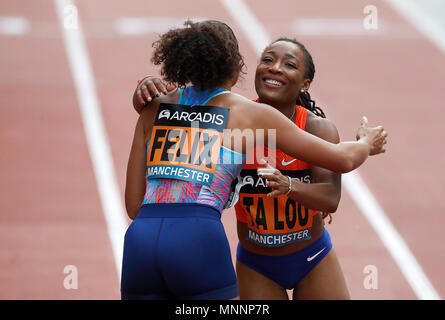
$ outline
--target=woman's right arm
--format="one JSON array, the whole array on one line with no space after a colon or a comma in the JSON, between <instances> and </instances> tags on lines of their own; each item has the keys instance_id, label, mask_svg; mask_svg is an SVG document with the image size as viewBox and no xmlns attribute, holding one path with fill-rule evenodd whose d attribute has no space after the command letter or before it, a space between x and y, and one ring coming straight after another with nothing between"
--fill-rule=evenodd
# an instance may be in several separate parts
<instances>
[{"instance_id":1,"label":"woman's right arm","mask_svg":"<svg viewBox=\"0 0 445 320\"><path fill-rule=\"evenodd\" d=\"M267 105L263 104L250 102L246 98L241 108L237 108L240 113L244 114L244 119L242 122L243 129L265 129L265 143L273 143L273 137L269 134L268 130L275 130L276 134L276 148L294 157L317 166L339 173L345 173L353 170L360 166L367 158L370 155L374 155L385 152L384 146L386 142L387 135L382 126L371 128L368 127L366 117L362 121L362 125L358 132L358 141L349 141L336 144L331 143L308 133L298 127L279 111Z\"/></svg>"}]
</instances>

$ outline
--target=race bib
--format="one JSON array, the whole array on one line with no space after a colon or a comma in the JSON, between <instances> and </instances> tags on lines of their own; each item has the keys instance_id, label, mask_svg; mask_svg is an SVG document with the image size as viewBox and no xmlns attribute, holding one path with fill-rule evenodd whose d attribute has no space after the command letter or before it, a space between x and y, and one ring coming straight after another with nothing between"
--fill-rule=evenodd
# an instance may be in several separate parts
<instances>
[{"instance_id":1,"label":"race bib","mask_svg":"<svg viewBox=\"0 0 445 320\"><path fill-rule=\"evenodd\" d=\"M240 197L240 201L247 210L249 218L247 240L262 246L273 247L282 246L287 244L311 239L311 229L313 218L312 212L298 203L284 196L280 196L271 198L266 198L261 195L244 196ZM284 209L284 214L280 211Z\"/></svg>"},{"instance_id":2,"label":"race bib","mask_svg":"<svg viewBox=\"0 0 445 320\"><path fill-rule=\"evenodd\" d=\"M314 211L305 207L286 196L267 197L267 194L272 191L271 188L266 186L266 179L259 177L256 169L243 169L241 173L242 185L239 197L239 202L247 214L247 219L248 229L247 240L256 243L257 245L269 247L276 247L296 242L305 241L311 239L311 233ZM303 182L311 182L311 170L290 171L282 170L282 174L290 176Z\"/></svg>"},{"instance_id":3,"label":"race bib","mask_svg":"<svg viewBox=\"0 0 445 320\"><path fill-rule=\"evenodd\" d=\"M229 113L229 109L213 106L192 106L173 104L160 104L152 131L150 144L147 156L147 179L160 178L178 179L204 185L210 185L219 159L223 135Z\"/></svg>"}]
</instances>

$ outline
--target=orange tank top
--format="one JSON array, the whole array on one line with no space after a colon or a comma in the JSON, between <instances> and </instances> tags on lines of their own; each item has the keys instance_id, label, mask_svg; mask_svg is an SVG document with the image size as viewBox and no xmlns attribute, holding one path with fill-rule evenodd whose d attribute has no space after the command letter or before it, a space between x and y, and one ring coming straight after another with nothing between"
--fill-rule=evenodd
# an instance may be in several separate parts
<instances>
[{"instance_id":1,"label":"orange tank top","mask_svg":"<svg viewBox=\"0 0 445 320\"><path fill-rule=\"evenodd\" d=\"M237 220L247 224L248 228L247 239L248 240L260 246L273 247L277 247L292 243L311 239L311 232L313 216L319 212L307 208L284 195L272 197L267 197L267 194L271 192L271 188L266 186L266 181L257 175L258 162L255 156L255 149L250 151L251 155L247 155L247 159L253 159L250 164L246 162L243 166L239 178L242 186L239 192L239 199L235 206ZM276 150L276 163L270 163L283 174L306 183L312 183L312 172L310 164L299 160L292 157L279 150ZM304 131L305 129L307 116L307 109L297 105L295 124ZM267 158L268 150L265 146L264 154Z\"/></svg>"}]
</instances>

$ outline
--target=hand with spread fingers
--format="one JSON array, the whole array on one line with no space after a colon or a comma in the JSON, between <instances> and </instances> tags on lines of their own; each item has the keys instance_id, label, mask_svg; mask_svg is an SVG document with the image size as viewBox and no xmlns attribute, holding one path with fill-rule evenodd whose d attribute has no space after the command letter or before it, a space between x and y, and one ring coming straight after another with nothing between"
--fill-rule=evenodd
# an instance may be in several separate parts
<instances>
[{"instance_id":1,"label":"hand with spread fingers","mask_svg":"<svg viewBox=\"0 0 445 320\"><path fill-rule=\"evenodd\" d=\"M167 85L158 78L156 77L148 76L144 78L138 79L138 85L133 96L133 100L135 108L139 106L141 110L146 104L151 102L154 99L162 94L166 95L169 91L170 92L177 88L173 85Z\"/></svg>"},{"instance_id":2,"label":"hand with spread fingers","mask_svg":"<svg viewBox=\"0 0 445 320\"><path fill-rule=\"evenodd\" d=\"M371 148L370 153L371 156L386 152L385 146L387 142L387 138L388 134L387 133L382 126L372 127L368 127L368 120L365 116L362 118L361 127L357 130L356 140L366 140L369 144Z\"/></svg>"},{"instance_id":3,"label":"hand with spread fingers","mask_svg":"<svg viewBox=\"0 0 445 320\"><path fill-rule=\"evenodd\" d=\"M259 161L259 165L263 167L257 169L258 176L266 180L266 185L272 189L272 192L268 193L267 196L270 197L281 195L288 195L291 191L292 185L292 181L290 177L284 175L277 169L271 166L264 158Z\"/></svg>"}]
</instances>

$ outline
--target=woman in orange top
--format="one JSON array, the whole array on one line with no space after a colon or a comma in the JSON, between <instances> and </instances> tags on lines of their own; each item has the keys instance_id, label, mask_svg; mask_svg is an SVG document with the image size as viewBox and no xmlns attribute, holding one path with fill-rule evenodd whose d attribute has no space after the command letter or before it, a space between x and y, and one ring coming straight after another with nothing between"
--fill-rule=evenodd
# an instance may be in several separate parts
<instances>
[{"instance_id":1,"label":"woman in orange top","mask_svg":"<svg viewBox=\"0 0 445 320\"><path fill-rule=\"evenodd\" d=\"M322 168L316 167L277 151L274 163L269 164L257 158L253 164L245 164L241 173L242 184L236 208L239 243L237 254L237 272L240 295L241 299L288 299L286 289L293 289L293 299L350 299L349 294L338 259L333 249L328 231L324 227L323 214L336 212L341 194L341 175ZM271 105L291 119L301 129L333 143L339 143L338 132L334 124L325 118L323 111L315 105L308 92L310 85L314 78L315 68L310 54L302 44L294 40L283 38L271 43L264 51L256 70L255 85L259 98L259 102Z\"/></svg>"}]
</instances>

